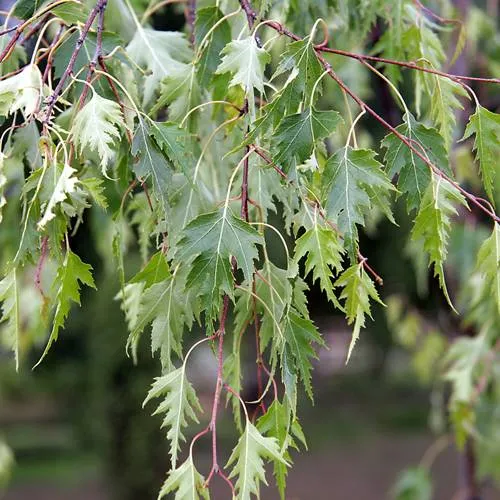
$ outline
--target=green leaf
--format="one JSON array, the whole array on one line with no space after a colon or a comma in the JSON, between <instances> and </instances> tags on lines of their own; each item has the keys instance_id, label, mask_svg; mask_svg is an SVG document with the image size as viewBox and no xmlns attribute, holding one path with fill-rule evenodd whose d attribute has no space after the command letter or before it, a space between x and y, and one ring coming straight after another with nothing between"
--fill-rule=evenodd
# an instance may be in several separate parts
<instances>
[{"instance_id":1,"label":"green leaf","mask_svg":"<svg viewBox=\"0 0 500 500\"><path fill-rule=\"evenodd\" d=\"M444 278L444 270L443 265L447 255L447 247L451 225L451 217L457 214L457 205L467 206L465 199L456 187L439 175L433 174L431 181L423 198L419 212L415 220L415 224L412 233L412 239L423 239L423 248L429 254L430 264L434 264L434 275L438 276L440 285L449 304L453 309Z\"/></svg>"},{"instance_id":2,"label":"green leaf","mask_svg":"<svg viewBox=\"0 0 500 500\"><path fill-rule=\"evenodd\" d=\"M193 151L196 147L193 143L192 136L182 129L176 124L172 122L152 122L149 131L165 154L175 167L179 168L182 172L188 172L192 166L192 162L194 158Z\"/></svg>"},{"instance_id":3,"label":"green leaf","mask_svg":"<svg viewBox=\"0 0 500 500\"><path fill-rule=\"evenodd\" d=\"M227 467L234 463L229 478L237 477L235 485L236 494L239 500L251 500L252 494L259 497L259 483L262 482L267 485L264 467L264 458L280 462L288 466L279 448L276 438L270 437L264 437L252 423L247 420L245 429L231 455L225 467Z\"/></svg>"},{"instance_id":4,"label":"green leaf","mask_svg":"<svg viewBox=\"0 0 500 500\"><path fill-rule=\"evenodd\" d=\"M293 73L295 76L289 80L280 99L280 105L284 105L286 110L296 110L300 102L309 103L312 96L312 92L317 81L323 73L323 69L314 50L313 41L308 37L302 40L290 43L280 62L276 71L276 75L295 69ZM321 91L321 85L317 84L316 90L319 94Z\"/></svg>"},{"instance_id":5,"label":"green leaf","mask_svg":"<svg viewBox=\"0 0 500 500\"><path fill-rule=\"evenodd\" d=\"M500 189L495 181L497 175L499 156L500 158L500 114L493 113L480 105L478 105L474 114L470 116L469 121L466 127L462 140L466 139L475 134L474 147L476 154L476 158L480 165L483 180L486 192L491 200L494 202L494 191Z\"/></svg>"},{"instance_id":6,"label":"green leaf","mask_svg":"<svg viewBox=\"0 0 500 500\"><path fill-rule=\"evenodd\" d=\"M105 176L109 161L115 156L113 147L116 141L120 136L120 128L125 125L123 121L120 106L114 101L108 100L93 92L92 98L77 114L73 124L72 133L77 147L79 146L82 155L85 148L98 152L100 158L102 171Z\"/></svg>"},{"instance_id":7,"label":"green leaf","mask_svg":"<svg viewBox=\"0 0 500 500\"><path fill-rule=\"evenodd\" d=\"M500 317L500 225L494 222L494 227L491 235L481 246L478 252L476 270L484 278L484 288L488 295L494 297L497 311Z\"/></svg>"},{"instance_id":8,"label":"green leaf","mask_svg":"<svg viewBox=\"0 0 500 500\"><path fill-rule=\"evenodd\" d=\"M381 35L374 47L373 52L382 56L383 58L395 60L404 60L404 48L402 44L402 29L404 25L402 21L403 14L404 0L394 0L390 8L385 13L385 17L388 25ZM398 65L387 64L382 66L384 67L384 72L393 84L397 85L402 81L401 69Z\"/></svg>"},{"instance_id":9,"label":"green leaf","mask_svg":"<svg viewBox=\"0 0 500 500\"><path fill-rule=\"evenodd\" d=\"M259 272L258 279L256 281L255 293L260 299L256 304L258 313L261 315L262 319L260 330L261 343L259 343L263 352L271 341L272 343L272 352L271 357L274 357L275 352L283 345L284 337L281 321L287 308L291 304L293 290L287 271L279 268L267 260L264 266ZM242 300L244 308L247 299L244 295ZM247 313L251 314L250 309Z\"/></svg>"},{"instance_id":10,"label":"green leaf","mask_svg":"<svg viewBox=\"0 0 500 500\"><path fill-rule=\"evenodd\" d=\"M147 288L170 277L171 275L165 255L162 251L157 251L150 259L143 269L136 274L128 283L139 283L143 282L146 288Z\"/></svg>"},{"instance_id":11,"label":"green leaf","mask_svg":"<svg viewBox=\"0 0 500 500\"><path fill-rule=\"evenodd\" d=\"M7 340L7 344L12 348L15 358L16 370L19 370L19 348L21 332L21 323L19 293L19 286L16 268L13 268L0 282L0 300L2 303L2 314L0 318L0 323L7 322L4 328L5 335Z\"/></svg>"},{"instance_id":12,"label":"green leaf","mask_svg":"<svg viewBox=\"0 0 500 500\"><path fill-rule=\"evenodd\" d=\"M168 205L168 188L171 182L172 174L172 168L167 159L159 150L150 136L152 132L149 126L144 120L140 119L133 138L131 152L135 158L134 169L136 176L143 180L152 179L154 196L160 201L164 210ZM162 145L166 148L165 144Z\"/></svg>"},{"instance_id":13,"label":"green leaf","mask_svg":"<svg viewBox=\"0 0 500 500\"><path fill-rule=\"evenodd\" d=\"M0 66L0 76L4 76L8 74L17 70L22 64L22 63L26 63L27 58L26 51L22 45L16 44L12 50L10 56L3 61ZM8 35L0 36L0 52L4 51L10 40Z\"/></svg>"},{"instance_id":14,"label":"green leaf","mask_svg":"<svg viewBox=\"0 0 500 500\"><path fill-rule=\"evenodd\" d=\"M425 22L420 22L409 27L402 35L402 46L405 50L407 59L413 61L419 61L420 65L436 69L440 68L446 57L442 44L438 36L427 26ZM436 77L434 75L420 71L414 71L415 85L415 105L417 112L417 116L420 116L422 96L424 89L430 98L434 89L432 84Z\"/></svg>"},{"instance_id":15,"label":"green leaf","mask_svg":"<svg viewBox=\"0 0 500 500\"><path fill-rule=\"evenodd\" d=\"M40 359L34 367L38 366L46 356L53 342L57 341L60 328L64 328L64 323L68 315L72 301L80 306L80 283L84 284L95 289L94 281L91 273L92 267L81 261L80 257L68 249L62 266L58 270L54 285L57 286L55 315L53 321L53 326L45 349Z\"/></svg>"},{"instance_id":16,"label":"green leaf","mask_svg":"<svg viewBox=\"0 0 500 500\"><path fill-rule=\"evenodd\" d=\"M427 188L431 180L431 172L429 166L395 135L391 133L383 139L382 146L387 149L384 159L386 165L388 178L398 175L398 190L407 195L407 206L408 212L419 208ZM417 151L421 152L429 161L446 174L451 174L449 167L447 154L443 138L435 129L427 127L416 121L412 115L404 115L404 123L395 129L410 140Z\"/></svg>"},{"instance_id":17,"label":"green leaf","mask_svg":"<svg viewBox=\"0 0 500 500\"><path fill-rule=\"evenodd\" d=\"M103 180L98 178L93 177L89 177L84 179L79 179L79 181L89 194L99 207L100 207L104 210L108 209L108 204L107 199L105 195L105 188L103 184Z\"/></svg>"},{"instance_id":18,"label":"green leaf","mask_svg":"<svg viewBox=\"0 0 500 500\"><path fill-rule=\"evenodd\" d=\"M344 287L340 297L345 299L345 307L347 321L349 325L354 324L351 343L350 342L346 363L348 362L360 333L361 328L365 327L365 315L371 316L371 310L370 299L384 305L380 298L372 280L366 273L362 263L353 265L344 271L335 283L335 287Z\"/></svg>"},{"instance_id":19,"label":"green leaf","mask_svg":"<svg viewBox=\"0 0 500 500\"><path fill-rule=\"evenodd\" d=\"M432 496L432 483L428 470L422 467L408 468L400 475L394 488L393 496L394 500L431 500Z\"/></svg>"},{"instance_id":20,"label":"green leaf","mask_svg":"<svg viewBox=\"0 0 500 500\"><path fill-rule=\"evenodd\" d=\"M55 16L60 18L68 25L81 23L84 24L90 14L90 10L87 4L81 2L77 0L72 0L71 2L67 2L63 4L57 6L51 9L51 13Z\"/></svg>"},{"instance_id":21,"label":"green leaf","mask_svg":"<svg viewBox=\"0 0 500 500\"><path fill-rule=\"evenodd\" d=\"M185 372L185 365L168 373L161 377L156 378L143 404L144 407L148 402L154 398L164 398L152 415L165 414L161 428L168 427L167 437L170 441L170 448L171 462L172 470L176 468L178 454L180 450L180 442L186 440L183 434L183 430L188 424L188 419L198 423L196 411L201 412L203 411L191 383L187 380Z\"/></svg>"},{"instance_id":22,"label":"green leaf","mask_svg":"<svg viewBox=\"0 0 500 500\"><path fill-rule=\"evenodd\" d=\"M254 262L258 257L257 245L262 244L262 238L254 228L244 221L233 214L229 207L217 211L200 215L189 223L184 230L182 239L178 243L175 255L178 262L184 262L194 258L191 269L187 278L187 288L195 287L199 296L204 298L207 302L207 310L209 318L215 318L220 305L222 292L233 296L233 280L231 266L231 258L235 257L238 269L242 270L245 279L250 280L254 270Z\"/></svg>"},{"instance_id":23,"label":"green leaf","mask_svg":"<svg viewBox=\"0 0 500 500\"><path fill-rule=\"evenodd\" d=\"M223 14L218 7L214 5L197 9L196 13L195 28L194 32L195 36L195 43L198 47L210 30L212 31L208 38L207 44L204 48L201 56L197 64L197 69L201 87L207 87L221 61L220 54L223 49L231 40L231 28L228 22L224 21L218 24L216 28L212 30L213 27L223 18Z\"/></svg>"},{"instance_id":24,"label":"green leaf","mask_svg":"<svg viewBox=\"0 0 500 500\"><path fill-rule=\"evenodd\" d=\"M317 353L312 345L325 346L324 341L318 331L314 324L310 319L302 317L292 309L286 316L284 324L285 345L284 347L285 353L284 355L288 364L288 369L292 370L293 375L302 380L305 390L312 401L313 398L312 387L311 383L312 359L317 359Z\"/></svg>"},{"instance_id":25,"label":"green leaf","mask_svg":"<svg viewBox=\"0 0 500 500\"><path fill-rule=\"evenodd\" d=\"M170 120L180 122L191 110L201 103L201 90L197 78L195 64L183 64L172 70L170 74L162 81L159 100L152 109L150 113L154 113L168 103L169 115ZM195 113L191 113L188 118L189 128L192 129L195 123Z\"/></svg>"},{"instance_id":26,"label":"green leaf","mask_svg":"<svg viewBox=\"0 0 500 500\"><path fill-rule=\"evenodd\" d=\"M305 262L305 275L313 274L313 282L319 280L320 286L327 296L327 298L337 307L342 309L334 292L332 280L334 273L338 273L343 269L341 264L343 249L338 240L337 234L330 227L322 227L317 222L309 229L295 242L295 255L294 260L296 264L301 259L307 255Z\"/></svg>"},{"instance_id":27,"label":"green leaf","mask_svg":"<svg viewBox=\"0 0 500 500\"><path fill-rule=\"evenodd\" d=\"M274 162L283 166L284 171L289 171L293 159L297 160L298 164L304 163L312 154L318 141L329 136L335 130L337 126L342 120L339 114L335 111L318 111L313 108L309 108L300 113L287 116L280 122L273 136L276 143L277 154L272 158Z\"/></svg>"},{"instance_id":28,"label":"green leaf","mask_svg":"<svg viewBox=\"0 0 500 500\"><path fill-rule=\"evenodd\" d=\"M68 66L78 40L80 35L77 30L69 35L55 53L54 60L54 77L60 78ZM86 37L75 61L73 72L77 74L87 65L88 65L94 56L97 44L97 34L89 32ZM103 32L102 37L102 55L106 56L112 52L118 47L122 45L122 41L115 33L107 32ZM79 6L79 13L85 13L85 6ZM59 8L68 7L73 4L62 4Z\"/></svg>"},{"instance_id":29,"label":"green leaf","mask_svg":"<svg viewBox=\"0 0 500 500\"><path fill-rule=\"evenodd\" d=\"M135 329L138 321L141 302L144 289L144 283L139 282L137 283L128 283L119 291L115 297L116 300L122 300L120 307L124 311L128 329L132 333ZM134 361L136 361L136 350L134 344L133 355Z\"/></svg>"},{"instance_id":30,"label":"green leaf","mask_svg":"<svg viewBox=\"0 0 500 500\"><path fill-rule=\"evenodd\" d=\"M158 88L161 81L165 78L182 70L187 62L192 59L192 53L188 42L183 33L170 31L158 31L151 29L138 26L133 38L126 48L128 54L135 63L148 69L149 74L145 79L143 104L147 104L152 100L154 93Z\"/></svg>"},{"instance_id":31,"label":"green leaf","mask_svg":"<svg viewBox=\"0 0 500 500\"><path fill-rule=\"evenodd\" d=\"M14 16L20 19L30 19L33 15L43 3L43 0L18 0L15 5L13 12Z\"/></svg>"},{"instance_id":32,"label":"green leaf","mask_svg":"<svg viewBox=\"0 0 500 500\"><path fill-rule=\"evenodd\" d=\"M163 370L173 370L172 357L173 351L182 359L182 335L185 325L190 329L194 322L196 302L193 291L185 292L186 281L177 270L176 272L169 274L161 281L152 284L142 294L136 322L126 345L135 346L143 330L148 324L152 322L151 341L151 348L153 354L160 349ZM159 275L154 278L159 279L165 274L165 270L159 270ZM149 272L147 267L143 272Z\"/></svg>"},{"instance_id":33,"label":"green leaf","mask_svg":"<svg viewBox=\"0 0 500 500\"><path fill-rule=\"evenodd\" d=\"M171 470L167 479L161 489L158 499L161 499L170 493L175 493L175 500L197 500L201 499L210 500L209 488L204 485L205 478L196 470L191 453L186 460L178 468Z\"/></svg>"},{"instance_id":34,"label":"green leaf","mask_svg":"<svg viewBox=\"0 0 500 500\"><path fill-rule=\"evenodd\" d=\"M457 110L462 110L463 106L456 96L469 97L464 88L458 83L444 77L435 76L435 82L434 89L431 95L431 100L430 109L432 118L439 127L440 132L445 141L446 148L449 149L452 142L453 134L456 124L456 118Z\"/></svg>"},{"instance_id":35,"label":"green leaf","mask_svg":"<svg viewBox=\"0 0 500 500\"><path fill-rule=\"evenodd\" d=\"M379 207L385 214L390 214L388 195L394 188L382 170L382 166L375 158L374 151L361 149L355 150L347 146L337 152L326 161L322 178L322 191L328 216L331 220L337 224L350 248L351 254L354 255L358 237L357 224L363 225L367 213L374 207Z\"/></svg>"},{"instance_id":36,"label":"green leaf","mask_svg":"<svg viewBox=\"0 0 500 500\"><path fill-rule=\"evenodd\" d=\"M276 439L282 453L283 458L290 464L292 463L288 449L291 447L298 449L295 439L300 440L305 447L305 438L303 434L302 429L297 419L290 420L290 412L286 405L276 399L267 410L265 414L260 417L257 423L258 430L263 434ZM275 480L279 490L281 499L285 499L286 476L288 472L287 465L280 460L273 460Z\"/></svg>"},{"instance_id":37,"label":"green leaf","mask_svg":"<svg viewBox=\"0 0 500 500\"><path fill-rule=\"evenodd\" d=\"M2 222L3 216L3 210L6 204L7 204L7 200L5 196L7 184L8 182L7 177L5 174L7 170L6 168L7 164L8 156L4 154L4 153L0 151L0 223Z\"/></svg>"},{"instance_id":38,"label":"green leaf","mask_svg":"<svg viewBox=\"0 0 500 500\"><path fill-rule=\"evenodd\" d=\"M270 60L270 55L263 49L258 47L254 35L238 40L234 40L225 46L222 52L223 56L222 60L216 71L217 75L229 72L234 74L230 82L230 86L241 85L246 93L247 97L253 97L253 88L257 89L259 92L264 93L264 70L266 65Z\"/></svg>"}]
</instances>

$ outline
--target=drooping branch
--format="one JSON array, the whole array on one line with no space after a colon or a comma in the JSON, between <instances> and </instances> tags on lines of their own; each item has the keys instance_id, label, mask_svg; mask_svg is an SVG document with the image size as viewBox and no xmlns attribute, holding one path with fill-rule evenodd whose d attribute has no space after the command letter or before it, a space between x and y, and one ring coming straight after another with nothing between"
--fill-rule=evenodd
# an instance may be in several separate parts
<instances>
[{"instance_id":1,"label":"drooping branch","mask_svg":"<svg viewBox=\"0 0 500 500\"><path fill-rule=\"evenodd\" d=\"M492 210L481 203L480 199L467 191L456 182L450 178L428 159L426 155L420 151L412 144L412 140L399 132L396 128L391 125L370 106L345 84L341 78L336 73L329 62L321 55L327 48L322 45L313 47L317 57L324 69L343 91L347 94L363 109L375 118L381 125L392 133L419 158L436 174L448 181L472 203L485 213L496 222L500 222L500 217L495 214ZM279 23L275 21L263 20L262 24L267 25L279 33L295 41L303 40L304 39L285 28ZM241 0L240 3L247 16L256 19L257 15L247 0Z\"/></svg>"},{"instance_id":2,"label":"drooping branch","mask_svg":"<svg viewBox=\"0 0 500 500\"><path fill-rule=\"evenodd\" d=\"M400 61L381 57L366 55L338 49L322 46L315 46L315 50L321 52L330 53L343 56L361 61L363 60L393 65L432 74L450 79L458 83L462 80L479 82L483 83L500 84L500 78L484 78L453 74L422 66L410 61Z\"/></svg>"}]
</instances>

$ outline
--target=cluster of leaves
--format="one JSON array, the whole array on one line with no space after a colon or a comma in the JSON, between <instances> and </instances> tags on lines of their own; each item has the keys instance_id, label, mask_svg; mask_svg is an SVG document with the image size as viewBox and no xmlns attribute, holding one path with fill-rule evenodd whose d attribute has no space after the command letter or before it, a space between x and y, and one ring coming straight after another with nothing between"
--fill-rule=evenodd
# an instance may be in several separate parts
<instances>
[{"instance_id":1,"label":"cluster of leaves","mask_svg":"<svg viewBox=\"0 0 500 500\"><path fill-rule=\"evenodd\" d=\"M80 303L80 286L93 287L92 269L71 250L71 236L92 215L105 222L91 229L104 252L112 251L122 284L118 293L129 329L127 348L134 357L144 332L150 329L152 354L160 353L161 373L145 400L161 399L156 413L164 414L172 468L159 496L174 492L176 498L208 498L212 474L221 474L237 498L250 499L265 481L264 460L272 461L277 484L283 499L291 449L305 442L297 417L297 393L301 386L312 400L312 363L324 342L309 315L306 293L309 274L353 329L348 360L374 303L383 304L376 286L382 282L360 251L360 231L384 217L394 224L393 206L402 197L414 226L409 237L415 253L427 259L452 309L453 294L446 287L445 267L452 230L470 207L486 213L493 231L479 245L476 265L464 279L458 308L478 336L460 338L450 347L438 344L446 352L444 378L450 382L452 418L459 436L469 436L483 391L476 390L481 378L493 379L488 369L500 334L499 221L493 207L500 193L495 161L500 152L500 116L481 106L471 88L459 77L442 72L448 50L443 45L445 30L429 13L408 0L347 1L198 1L187 15L186 32L157 31L148 25L151 15L166 2L130 0L60 0L54 3L19 0L11 13L20 23L17 30L6 30L0 39L0 115L3 122L0 157L0 215L4 226L17 229L2 236L4 276L0 283L4 341L13 349L18 366L31 346L45 341L44 357L63 329L72 303ZM192 442L186 459L182 445L187 427L197 423L201 406L186 373L189 354L204 339L217 345L217 379L210 425L194 439L215 433L221 391L226 389L241 436L225 468L218 465L216 451L212 469L206 478L196 469ZM472 96L475 107L462 137L474 152L488 202L465 190L450 164L457 135L455 113ZM257 335L257 372L268 377L260 399L274 388L274 400L256 421L239 402L243 384L241 336ZM381 77L402 109L401 125L393 128L358 96L367 94L361 83L370 71ZM386 28L373 50L377 68L351 49L367 39L376 22ZM368 113L388 131L379 145L362 137L359 119ZM411 61L415 91L411 110L401 94L405 81L400 61ZM125 254L136 237L144 265L133 277L124 264ZM267 235L278 233L287 258L283 268L271 260ZM400 313L393 313L395 328L426 330ZM197 323L207 336L189 349L184 339ZM335 28L335 48L344 58L329 54L328 39L317 45L321 27L326 37ZM436 342L427 336L422 348L433 357ZM429 356L422 355L416 365L426 375ZM283 220L277 228L269 224L271 211ZM25 49L31 36L38 40L31 55ZM362 112L354 120L349 95ZM222 345L226 336L234 338L230 350ZM27 310L22 294L33 297ZM282 232L295 242L290 249ZM407 345L416 347L416 333Z\"/></svg>"}]
</instances>

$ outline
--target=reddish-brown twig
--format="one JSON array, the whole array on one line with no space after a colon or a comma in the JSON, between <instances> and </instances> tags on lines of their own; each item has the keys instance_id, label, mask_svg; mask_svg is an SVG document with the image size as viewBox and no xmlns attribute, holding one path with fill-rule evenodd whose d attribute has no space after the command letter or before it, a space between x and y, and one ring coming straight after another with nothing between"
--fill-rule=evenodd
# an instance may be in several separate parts
<instances>
[{"instance_id":1,"label":"reddish-brown twig","mask_svg":"<svg viewBox=\"0 0 500 500\"><path fill-rule=\"evenodd\" d=\"M348 51L321 46L315 46L315 50L322 52L330 53L347 57L359 60L364 60L386 64L395 65L406 68L428 73L447 78L459 82L461 80L465 80L486 83L500 84L500 79L496 78L485 78L459 75L448 73L434 69L421 66L414 62L408 61L401 61L380 57L355 53Z\"/></svg>"},{"instance_id":2,"label":"reddish-brown twig","mask_svg":"<svg viewBox=\"0 0 500 500\"><path fill-rule=\"evenodd\" d=\"M63 89L67 79L72 73L79 53L83 45L93 23L98 14L100 13L103 7L107 2L107 0L98 0L95 6L91 11L83 27L67 66L58 83L58 84L53 92L47 100L47 106L45 111L44 126L45 128L50 120L52 111Z\"/></svg>"}]
</instances>

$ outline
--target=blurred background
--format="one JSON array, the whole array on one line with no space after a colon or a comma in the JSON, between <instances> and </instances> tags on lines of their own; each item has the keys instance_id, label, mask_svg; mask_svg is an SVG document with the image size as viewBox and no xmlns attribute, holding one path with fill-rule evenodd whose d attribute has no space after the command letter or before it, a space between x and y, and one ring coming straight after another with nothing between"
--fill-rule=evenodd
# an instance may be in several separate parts
<instances>
[{"instance_id":1,"label":"blurred background","mask_svg":"<svg viewBox=\"0 0 500 500\"><path fill-rule=\"evenodd\" d=\"M430 466L435 499L465 500L459 493L467 474L467 451L458 451L446 432L445 391L431 379L447 338L460 332L438 286L406 241L411 223L402 205L395 209L399 228L375 217L372 230L362 236L361 246L372 267L385 279L381 293L389 308L374 307L374 319L363 332L350 364L345 367L345 357L351 333L316 286L309 279L312 314L329 347L320 351L314 375L315 405L305 398L299 405L299 415L308 443L308 449L291 455L295 463L289 474L287 500L332 499L381 500L393 497L398 484L420 480L408 467ZM13 452L14 466L3 495L0 487L1 500L146 500L155 499L168 470L168 448L159 417L151 417L152 407L141 408L152 379L159 373L159 362L152 359L146 341L142 342L137 367L125 354L127 331L120 305L114 298L119 289L115 270L94 242L94 228L106 223L103 213L93 209L73 240L72 249L94 268L98 291L83 289L82 308L73 308L65 330L42 364L31 372L40 352L34 352L17 374L10 353L0 348L0 434ZM456 2L471 25L471 43L456 63L456 73L497 76L500 69L500 45L494 19L475 10L474 2ZM339 61L339 72L392 123L399 123L400 112L394 105L385 84L358 68L356 61ZM465 268L474 264L468 257L485 235L479 220L465 220L455 228L451 241L449 274L451 294ZM215 364L211 349L200 347L194 355L189 376L206 411L194 434L208 423L215 378ZM221 463L227 460L236 438L231 411L222 411L217 429L221 448ZM181 8L169 8L154 18L156 29L177 29L185 23ZM197 442L197 467L205 473L211 463L209 438ZM416 351L407 349L423 324L434 335ZM497 109L499 96L481 89L481 101L486 108ZM139 248L130 246L126 269L140 268ZM270 488L262 490L262 499L279 499L270 470L266 471ZM473 161L460 148L453 154L457 170ZM500 491L485 479L484 500L500 499ZM215 478L213 499L230 499L227 489ZM249 381L255 368L253 347L249 343L246 358ZM380 139L384 132L372 127L360 141L366 143ZM404 326L391 327L393 318L402 311L408 316ZM244 389L248 400L254 399L255 388L250 381ZM342 96L326 92L326 99L338 103ZM279 262L280 243L276 243L275 261ZM423 481L423 497L404 497L410 500L427 498ZM374 44L380 35L375 26L372 36ZM0 447L0 460L11 460ZM192 339L201 337L202 331L191 331ZM495 0L488 7L497 13Z\"/></svg>"}]
</instances>

